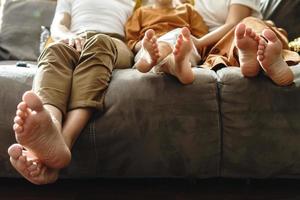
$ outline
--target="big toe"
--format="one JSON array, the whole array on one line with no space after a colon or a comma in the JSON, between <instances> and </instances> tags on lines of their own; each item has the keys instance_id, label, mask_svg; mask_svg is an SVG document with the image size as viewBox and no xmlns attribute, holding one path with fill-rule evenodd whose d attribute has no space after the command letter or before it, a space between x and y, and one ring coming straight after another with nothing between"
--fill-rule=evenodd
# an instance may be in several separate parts
<instances>
[{"instance_id":1,"label":"big toe","mask_svg":"<svg viewBox=\"0 0 300 200\"><path fill-rule=\"evenodd\" d=\"M9 156L16 160L22 155L22 153L23 147L19 144L15 144L11 145L8 149L8 152Z\"/></svg>"},{"instance_id":2,"label":"big toe","mask_svg":"<svg viewBox=\"0 0 300 200\"><path fill-rule=\"evenodd\" d=\"M24 93L23 97L23 101L27 104L29 108L35 111L41 111L43 110L43 106L42 102L38 96L33 92L32 91L28 91Z\"/></svg>"},{"instance_id":3,"label":"big toe","mask_svg":"<svg viewBox=\"0 0 300 200\"><path fill-rule=\"evenodd\" d=\"M147 39L149 39L149 40L154 37L155 33L154 30L150 29L148 30L147 30L145 34Z\"/></svg>"},{"instance_id":4,"label":"big toe","mask_svg":"<svg viewBox=\"0 0 300 200\"><path fill-rule=\"evenodd\" d=\"M182 30L182 36L183 34L184 38L188 38L186 39L190 38L190 32L188 28L186 27L185 26Z\"/></svg>"},{"instance_id":5,"label":"big toe","mask_svg":"<svg viewBox=\"0 0 300 200\"><path fill-rule=\"evenodd\" d=\"M278 39L275 33L269 29L264 29L266 30L263 30L262 34L267 40L272 42L276 42Z\"/></svg>"},{"instance_id":6,"label":"big toe","mask_svg":"<svg viewBox=\"0 0 300 200\"><path fill-rule=\"evenodd\" d=\"M239 23L236 27L235 31L235 35L237 39L242 39L244 36L246 29L246 28L245 24L241 23Z\"/></svg>"}]
</instances>

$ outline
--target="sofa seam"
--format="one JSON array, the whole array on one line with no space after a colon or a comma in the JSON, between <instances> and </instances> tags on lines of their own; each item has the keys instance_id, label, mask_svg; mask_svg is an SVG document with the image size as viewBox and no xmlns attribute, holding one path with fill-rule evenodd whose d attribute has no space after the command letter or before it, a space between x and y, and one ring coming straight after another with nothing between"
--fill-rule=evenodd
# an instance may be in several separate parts
<instances>
[{"instance_id":1,"label":"sofa seam","mask_svg":"<svg viewBox=\"0 0 300 200\"><path fill-rule=\"evenodd\" d=\"M96 134L95 121L93 118L90 124L90 130L92 138L92 145L94 150L95 160L95 161L99 160L98 159L97 149L96 138ZM95 162L93 165L94 165L94 173L96 176L97 172L97 163Z\"/></svg>"},{"instance_id":2,"label":"sofa seam","mask_svg":"<svg viewBox=\"0 0 300 200\"><path fill-rule=\"evenodd\" d=\"M220 155L219 160L219 168L218 172L220 177L222 177L223 173L223 167L224 161L223 154L224 140L223 142L224 137L223 132L223 125L222 114L221 97L221 88L222 84L219 78L216 85L217 93L217 98L218 110L218 114L219 120L218 118L219 123L220 145L219 143L220 152L219 150Z\"/></svg>"}]
</instances>

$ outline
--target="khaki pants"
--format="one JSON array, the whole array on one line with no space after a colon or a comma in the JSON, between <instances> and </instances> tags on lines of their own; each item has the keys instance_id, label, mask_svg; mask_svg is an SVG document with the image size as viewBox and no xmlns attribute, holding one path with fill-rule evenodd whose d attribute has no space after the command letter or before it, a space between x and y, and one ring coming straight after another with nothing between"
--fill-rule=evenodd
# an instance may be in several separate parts
<instances>
[{"instance_id":1,"label":"khaki pants","mask_svg":"<svg viewBox=\"0 0 300 200\"><path fill-rule=\"evenodd\" d=\"M78 108L94 108L99 110L103 109L104 97L105 92L111 79L112 70L116 68L127 68L132 66L133 54L122 41L105 34L89 32L85 34L86 40L82 52L78 52L73 48L63 43L53 43L46 48L38 59L38 70L34 80L33 90L41 99L43 103L55 106L65 115L70 110Z\"/></svg>"}]
</instances>

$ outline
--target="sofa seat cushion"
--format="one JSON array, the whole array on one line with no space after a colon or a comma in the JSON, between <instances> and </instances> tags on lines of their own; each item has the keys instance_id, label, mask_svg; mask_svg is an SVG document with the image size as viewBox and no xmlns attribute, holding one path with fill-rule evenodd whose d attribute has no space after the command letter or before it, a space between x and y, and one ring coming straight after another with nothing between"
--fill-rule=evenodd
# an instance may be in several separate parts
<instances>
[{"instance_id":1,"label":"sofa seat cushion","mask_svg":"<svg viewBox=\"0 0 300 200\"><path fill-rule=\"evenodd\" d=\"M125 69L123 70L115 70L105 98L105 112L95 116L89 125L88 130L82 134L74 147L72 165L64 172L63 176L109 177L214 177L219 175L220 148L220 129L217 98L216 75L213 71L195 68L196 80L192 85L183 86L173 77L149 73L145 75L133 69ZM78 172L86 172L79 175Z\"/></svg>"},{"instance_id":2,"label":"sofa seat cushion","mask_svg":"<svg viewBox=\"0 0 300 200\"><path fill-rule=\"evenodd\" d=\"M175 78L165 75L143 74L133 69L123 69L114 71L105 99L105 111L101 113L96 113L78 139L73 148L73 157L71 165L62 171L61 177L70 178L121 177L185 177L189 176L200 177L215 177L219 175L220 147L220 134L219 111L217 93L217 77L215 72L205 69L195 69L196 79L194 84L183 86ZM0 177L20 177L10 165L6 149L15 141L12 126L16 108L21 99L22 94L31 87L36 68L33 64L30 68L15 67L15 62L0 63L0 84L5 87L1 88L0 97L0 128L1 132L0 137L0 168L5 170L0 171Z\"/></svg>"},{"instance_id":3,"label":"sofa seat cushion","mask_svg":"<svg viewBox=\"0 0 300 200\"><path fill-rule=\"evenodd\" d=\"M220 78L220 105L223 129L223 141L222 176L227 177L250 177L254 178L277 177L299 177L300 171L300 150L299 146L300 136L300 125L299 121L300 117L300 94L299 77L300 65L293 67L294 74L296 75L295 84L287 87L281 87L277 86L268 78L263 73L259 76L254 78L246 78L242 76L240 68L234 67L221 69L217 74Z\"/></svg>"},{"instance_id":4,"label":"sofa seat cushion","mask_svg":"<svg viewBox=\"0 0 300 200\"><path fill-rule=\"evenodd\" d=\"M16 67L15 65L17 61L0 61L0 87L1 85L0 94L0 150L0 176L5 177L16 176L15 170L11 167L7 153L7 149L11 144L16 142L14 136L13 130L12 129L14 116L16 112L16 108L21 99L23 93L27 90L31 89L32 82L36 69L34 62L30 68Z\"/></svg>"}]
</instances>

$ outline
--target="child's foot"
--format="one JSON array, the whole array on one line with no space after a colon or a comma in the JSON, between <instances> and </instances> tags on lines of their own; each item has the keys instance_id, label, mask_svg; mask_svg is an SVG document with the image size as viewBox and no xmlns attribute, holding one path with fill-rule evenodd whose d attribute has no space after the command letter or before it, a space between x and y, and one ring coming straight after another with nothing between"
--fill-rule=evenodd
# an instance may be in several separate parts
<instances>
[{"instance_id":1,"label":"child's foot","mask_svg":"<svg viewBox=\"0 0 300 200\"><path fill-rule=\"evenodd\" d=\"M36 157L28 151L23 149L23 147L19 144L14 144L9 147L8 152L8 153L10 157L10 161L14 168L25 178L31 182L38 185L52 183L56 181L57 180L59 171L54 169L51 169L45 166L39 162L37 157Z\"/></svg>"},{"instance_id":2,"label":"child's foot","mask_svg":"<svg viewBox=\"0 0 300 200\"><path fill-rule=\"evenodd\" d=\"M181 33L178 37L173 53L175 62L174 65L174 69L172 70L175 76L179 79L181 83L186 84L191 84L194 80L194 74L191 66L190 59L190 55L192 51L193 46L189 29L185 27L185 28L182 29Z\"/></svg>"},{"instance_id":3,"label":"child's foot","mask_svg":"<svg viewBox=\"0 0 300 200\"><path fill-rule=\"evenodd\" d=\"M39 159L42 163L51 168L60 169L64 167L69 164L71 158L71 154L69 149L65 143L61 133L58 127L60 126L57 121L52 118L47 110L43 106L41 101L37 95L30 91L23 94L23 101L18 105L17 110L17 114L14 120L14 124L13 128L15 132L15 136L17 141L31 153Z\"/></svg>"},{"instance_id":4,"label":"child's foot","mask_svg":"<svg viewBox=\"0 0 300 200\"><path fill-rule=\"evenodd\" d=\"M144 37L142 41L142 47L144 52L142 56L143 57L139 59L135 65L138 70L144 73L145 73L151 70L153 66L154 66L157 64L159 57L159 51L157 41L154 30L150 29L148 30L147 30Z\"/></svg>"},{"instance_id":5,"label":"child's foot","mask_svg":"<svg viewBox=\"0 0 300 200\"><path fill-rule=\"evenodd\" d=\"M242 74L247 77L252 77L256 76L259 72L260 68L259 64L257 60L257 52L259 40L259 36L251 29L250 28L246 28L245 24L241 23L236 26L235 33L235 44L238 50L239 61Z\"/></svg>"},{"instance_id":6,"label":"child's foot","mask_svg":"<svg viewBox=\"0 0 300 200\"><path fill-rule=\"evenodd\" d=\"M275 34L274 32L269 29L266 29L262 32L263 38L260 39L257 53L257 58L261 66L270 78L277 84L281 86L284 86L289 85L293 82L294 78L293 74L286 62L283 60L282 53L282 44ZM264 40L266 39L267 41Z\"/></svg>"}]
</instances>

